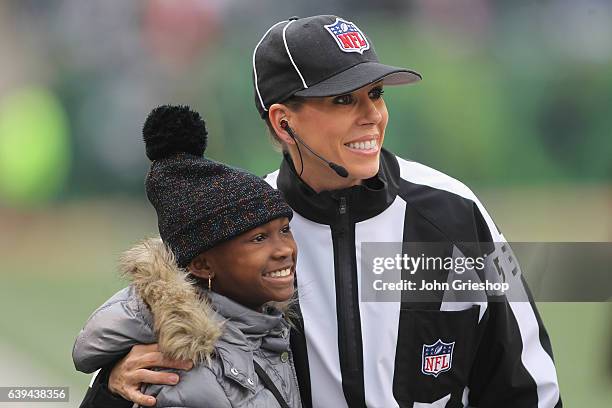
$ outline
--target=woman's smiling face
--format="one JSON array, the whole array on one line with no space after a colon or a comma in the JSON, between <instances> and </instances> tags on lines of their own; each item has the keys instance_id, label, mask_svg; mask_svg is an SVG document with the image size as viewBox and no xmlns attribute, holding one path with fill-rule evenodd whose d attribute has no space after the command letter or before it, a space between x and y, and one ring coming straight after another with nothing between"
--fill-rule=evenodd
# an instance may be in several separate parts
<instances>
[{"instance_id":1,"label":"woman's smiling face","mask_svg":"<svg viewBox=\"0 0 612 408\"><path fill-rule=\"evenodd\" d=\"M308 98L295 110L279 104L270 109L271 120L286 119L294 132L311 148L326 159L346 168L349 174L347 178L340 178L320 160L306 149L300 146L304 169L301 178L314 189L318 191L349 187L378 174L380 154L388 121L388 112L382 96L382 83L378 82L361 88L351 93L329 97ZM279 134L287 145L297 171L301 172L301 161L296 145L286 132L281 129ZM282 113L277 112L279 107L283 107Z\"/></svg>"}]
</instances>

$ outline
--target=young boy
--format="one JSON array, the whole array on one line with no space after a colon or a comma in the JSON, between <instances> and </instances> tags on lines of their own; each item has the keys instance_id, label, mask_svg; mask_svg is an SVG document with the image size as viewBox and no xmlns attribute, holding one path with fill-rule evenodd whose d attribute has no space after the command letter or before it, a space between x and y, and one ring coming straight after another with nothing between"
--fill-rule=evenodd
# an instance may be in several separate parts
<instances>
[{"instance_id":1,"label":"young boy","mask_svg":"<svg viewBox=\"0 0 612 408\"><path fill-rule=\"evenodd\" d=\"M206 144L206 129L200 116L186 107L161 106L150 113L143 130L147 155L153 162L146 180L147 196L157 212L161 239L149 239L126 252L122 259L122 270L133 283L109 300L92 315L75 341L73 359L77 370L89 373L112 364L136 344L159 343L160 350L169 358L192 361L194 368L189 371L175 371L182 378L177 386L148 385L146 393L157 398L157 407L301 407L296 376L289 346L289 326L282 313L293 293L297 248L289 227L292 212L278 192L258 177L202 157ZM280 302L281 308L274 307L268 302Z\"/></svg>"}]
</instances>

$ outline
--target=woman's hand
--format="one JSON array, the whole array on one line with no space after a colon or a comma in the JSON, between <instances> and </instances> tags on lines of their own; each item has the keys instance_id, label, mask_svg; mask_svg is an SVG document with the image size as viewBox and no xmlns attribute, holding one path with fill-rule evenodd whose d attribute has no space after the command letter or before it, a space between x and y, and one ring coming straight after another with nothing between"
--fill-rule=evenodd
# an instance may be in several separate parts
<instances>
[{"instance_id":1,"label":"woman's hand","mask_svg":"<svg viewBox=\"0 0 612 408\"><path fill-rule=\"evenodd\" d=\"M147 369L155 367L188 370L192 368L192 363L188 361L173 360L165 359L159 349L157 344L152 344L148 345L139 345L133 346L130 352L114 366L110 374L108 387L111 392L131 401L143 406L150 407L155 406L157 400L153 397L144 394L140 391L142 383L151 384L177 385L180 377L175 373L154 371Z\"/></svg>"}]
</instances>

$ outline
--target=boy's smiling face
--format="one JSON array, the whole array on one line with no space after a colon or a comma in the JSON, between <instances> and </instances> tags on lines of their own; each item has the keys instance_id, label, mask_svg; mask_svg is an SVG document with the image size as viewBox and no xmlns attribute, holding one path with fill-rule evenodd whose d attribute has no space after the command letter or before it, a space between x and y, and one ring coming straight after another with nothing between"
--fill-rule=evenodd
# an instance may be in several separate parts
<instances>
[{"instance_id":1,"label":"boy's smiling face","mask_svg":"<svg viewBox=\"0 0 612 408\"><path fill-rule=\"evenodd\" d=\"M284 301L291 297L294 291L295 266L297 255L297 246L292 235L287 218L278 218L246 232L230 240L217 245L196 257L189 266L190 272L199 277L205 279L212 275L212 290L246 306L257 310L265 303L269 301Z\"/></svg>"}]
</instances>

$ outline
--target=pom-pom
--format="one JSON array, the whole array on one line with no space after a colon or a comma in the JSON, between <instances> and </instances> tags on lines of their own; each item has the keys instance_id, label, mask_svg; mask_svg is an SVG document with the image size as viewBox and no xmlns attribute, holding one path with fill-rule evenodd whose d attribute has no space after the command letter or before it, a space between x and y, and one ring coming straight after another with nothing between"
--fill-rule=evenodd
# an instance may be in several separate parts
<instances>
[{"instance_id":1,"label":"pom-pom","mask_svg":"<svg viewBox=\"0 0 612 408\"><path fill-rule=\"evenodd\" d=\"M164 105L156 108L151 111L146 120L143 127L143 137L145 144L147 157L152 161L166 157L177 152L184 152L198 156L202 156L206 148L207 142L207 132L204 121L198 112L193 111L187 106L180 106Z\"/></svg>"}]
</instances>

